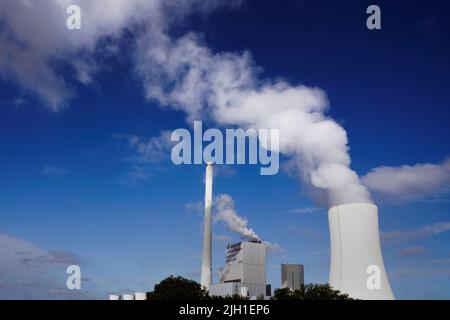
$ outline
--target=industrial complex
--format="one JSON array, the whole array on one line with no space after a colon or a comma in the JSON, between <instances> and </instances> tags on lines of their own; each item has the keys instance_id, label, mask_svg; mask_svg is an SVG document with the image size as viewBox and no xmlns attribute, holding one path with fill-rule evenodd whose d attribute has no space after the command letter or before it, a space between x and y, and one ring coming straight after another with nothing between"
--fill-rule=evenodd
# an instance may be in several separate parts
<instances>
[{"instance_id":1,"label":"industrial complex","mask_svg":"<svg viewBox=\"0 0 450 320\"><path fill-rule=\"evenodd\" d=\"M384 266L381 250L378 221L378 209L376 205L369 203L352 203L335 206L329 209L328 214L331 248L329 283L333 288L347 294L353 298L375 300L390 300L394 298ZM205 188L202 259L200 283L207 290L211 296L239 296L267 299L271 297L271 285L266 283L266 246L263 241L252 239L244 239L239 242L227 245L225 253L225 264L220 270L219 283L212 283L212 227L213 183L213 163L206 163ZM292 290L299 290L304 283L304 264L281 264L281 288L288 288ZM110 295L110 300L145 300L145 294L141 293L120 295Z\"/></svg>"}]
</instances>

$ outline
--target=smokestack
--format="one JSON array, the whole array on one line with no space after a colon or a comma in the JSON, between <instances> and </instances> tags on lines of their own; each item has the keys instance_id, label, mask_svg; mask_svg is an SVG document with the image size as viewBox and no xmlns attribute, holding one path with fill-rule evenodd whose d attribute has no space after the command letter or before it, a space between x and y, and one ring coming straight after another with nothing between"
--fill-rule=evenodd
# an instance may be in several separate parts
<instances>
[{"instance_id":1,"label":"smokestack","mask_svg":"<svg viewBox=\"0 0 450 320\"><path fill-rule=\"evenodd\" d=\"M331 262L329 280L330 285L335 289L348 294L353 298L373 300L392 300L394 298L384 266L380 244L378 217L378 209L376 205L368 203L352 203L331 207L328 212L331 247Z\"/></svg>"},{"instance_id":2,"label":"smokestack","mask_svg":"<svg viewBox=\"0 0 450 320\"><path fill-rule=\"evenodd\" d=\"M203 246L202 264L201 277L201 285L209 289L212 281L212 246L211 218L212 202L212 195L213 173L213 164L210 162L208 162L206 167L205 186L205 202L204 223Z\"/></svg>"}]
</instances>

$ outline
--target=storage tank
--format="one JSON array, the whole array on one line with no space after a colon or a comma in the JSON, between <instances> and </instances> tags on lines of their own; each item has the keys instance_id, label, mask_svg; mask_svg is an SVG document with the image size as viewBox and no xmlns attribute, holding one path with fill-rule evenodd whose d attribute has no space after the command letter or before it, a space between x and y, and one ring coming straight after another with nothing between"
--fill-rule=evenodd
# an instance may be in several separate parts
<instances>
[{"instance_id":1,"label":"storage tank","mask_svg":"<svg viewBox=\"0 0 450 320\"><path fill-rule=\"evenodd\" d=\"M147 300L146 293L140 292L136 292L135 295L135 300Z\"/></svg>"},{"instance_id":2,"label":"storage tank","mask_svg":"<svg viewBox=\"0 0 450 320\"><path fill-rule=\"evenodd\" d=\"M134 300L134 295L132 294L123 294L122 296L122 300Z\"/></svg>"},{"instance_id":3,"label":"storage tank","mask_svg":"<svg viewBox=\"0 0 450 320\"><path fill-rule=\"evenodd\" d=\"M109 295L109 300L120 300L120 296L118 295L113 294Z\"/></svg>"},{"instance_id":4,"label":"storage tank","mask_svg":"<svg viewBox=\"0 0 450 320\"><path fill-rule=\"evenodd\" d=\"M390 300L394 298L384 266L380 244L378 216L378 209L376 205L369 203L353 203L334 206L328 212L331 248L331 260L329 282L332 287L344 293L349 294L352 298L375 300Z\"/></svg>"}]
</instances>

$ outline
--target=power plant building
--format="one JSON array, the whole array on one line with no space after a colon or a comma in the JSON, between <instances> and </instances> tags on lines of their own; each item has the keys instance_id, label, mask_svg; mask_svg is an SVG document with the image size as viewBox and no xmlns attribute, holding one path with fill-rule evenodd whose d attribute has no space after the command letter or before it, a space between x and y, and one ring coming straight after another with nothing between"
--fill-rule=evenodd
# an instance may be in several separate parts
<instances>
[{"instance_id":1,"label":"power plant building","mask_svg":"<svg viewBox=\"0 0 450 320\"><path fill-rule=\"evenodd\" d=\"M220 274L220 284L215 284L210 286L210 295L224 296L237 294L251 296L266 296L266 246L260 241L243 241L233 244L228 244L226 252L226 263Z\"/></svg>"},{"instance_id":2,"label":"power plant building","mask_svg":"<svg viewBox=\"0 0 450 320\"><path fill-rule=\"evenodd\" d=\"M289 288L292 290L299 290L304 283L304 266L301 264L281 264L281 288Z\"/></svg>"}]
</instances>

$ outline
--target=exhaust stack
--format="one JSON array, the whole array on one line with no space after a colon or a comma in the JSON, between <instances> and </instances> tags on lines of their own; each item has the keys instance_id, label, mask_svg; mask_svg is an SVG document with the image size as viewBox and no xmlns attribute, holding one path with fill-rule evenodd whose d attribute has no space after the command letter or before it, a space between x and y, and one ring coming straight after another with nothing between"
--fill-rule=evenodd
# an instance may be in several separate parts
<instances>
[{"instance_id":1,"label":"exhaust stack","mask_svg":"<svg viewBox=\"0 0 450 320\"><path fill-rule=\"evenodd\" d=\"M376 205L368 203L353 203L349 204L340 205L330 208L328 212L330 234L331 250L331 262L329 280L330 285L335 289L348 294L353 298L373 300L392 300L394 298L384 266L380 244L378 217L378 209Z\"/></svg>"},{"instance_id":2,"label":"exhaust stack","mask_svg":"<svg viewBox=\"0 0 450 320\"><path fill-rule=\"evenodd\" d=\"M212 282L212 246L211 218L212 204L212 196L213 174L213 164L210 162L208 162L206 167L205 186L205 202L204 223L203 246L202 264L201 277L201 285L209 289Z\"/></svg>"}]
</instances>

